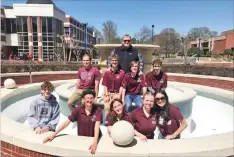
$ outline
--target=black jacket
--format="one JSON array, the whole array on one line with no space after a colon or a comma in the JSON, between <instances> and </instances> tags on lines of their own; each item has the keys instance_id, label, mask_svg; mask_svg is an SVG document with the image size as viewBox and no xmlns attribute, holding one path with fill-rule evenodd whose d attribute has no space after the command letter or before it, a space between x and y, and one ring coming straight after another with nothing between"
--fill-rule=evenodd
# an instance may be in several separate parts
<instances>
[{"instance_id":1,"label":"black jacket","mask_svg":"<svg viewBox=\"0 0 234 157\"><path fill-rule=\"evenodd\" d=\"M135 48L131 45L127 48L123 46L118 47L113 50L108 58L107 63L107 67L109 68L111 66L110 63L112 55L116 54L117 55L119 56L119 64L121 69L126 73L130 71L130 62L134 61L138 61L139 63L139 70L143 72L144 66L142 55L139 50Z\"/></svg>"}]
</instances>

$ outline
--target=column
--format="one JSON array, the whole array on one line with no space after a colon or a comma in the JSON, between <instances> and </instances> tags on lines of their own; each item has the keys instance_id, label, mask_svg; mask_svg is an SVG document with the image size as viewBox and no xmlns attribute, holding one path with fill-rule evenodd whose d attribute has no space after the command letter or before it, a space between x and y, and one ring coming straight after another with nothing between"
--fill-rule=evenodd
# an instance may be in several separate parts
<instances>
[{"instance_id":1,"label":"column","mask_svg":"<svg viewBox=\"0 0 234 157\"><path fill-rule=\"evenodd\" d=\"M30 16L27 17L27 22L28 36L29 50L29 55L33 56L33 45L32 30L32 17Z\"/></svg>"},{"instance_id":2,"label":"column","mask_svg":"<svg viewBox=\"0 0 234 157\"><path fill-rule=\"evenodd\" d=\"M42 31L41 22L41 18L39 15L37 18L37 29L38 43L38 61L43 61L42 48Z\"/></svg>"},{"instance_id":3,"label":"column","mask_svg":"<svg viewBox=\"0 0 234 157\"><path fill-rule=\"evenodd\" d=\"M208 42L208 46L210 52L211 50L211 38L209 38Z\"/></svg>"},{"instance_id":4,"label":"column","mask_svg":"<svg viewBox=\"0 0 234 157\"><path fill-rule=\"evenodd\" d=\"M215 42L214 41L214 37L212 37L212 44L211 51L213 51L214 50L214 46Z\"/></svg>"}]
</instances>

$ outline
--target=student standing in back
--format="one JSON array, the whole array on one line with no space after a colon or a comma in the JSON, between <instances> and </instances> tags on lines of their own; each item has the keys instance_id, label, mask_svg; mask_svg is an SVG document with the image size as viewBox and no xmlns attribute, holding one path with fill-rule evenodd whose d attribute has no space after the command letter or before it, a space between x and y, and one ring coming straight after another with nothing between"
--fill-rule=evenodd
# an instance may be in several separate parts
<instances>
[{"instance_id":1,"label":"student standing in back","mask_svg":"<svg viewBox=\"0 0 234 157\"><path fill-rule=\"evenodd\" d=\"M111 68L110 70L105 72L103 78L102 84L104 87L104 98L105 114L107 115L109 111L110 107L110 103L112 99L116 98L121 99L122 94L122 90L121 85L122 87L122 81L124 77L125 74L124 71L119 68L119 58L117 55L113 55L111 58Z\"/></svg>"},{"instance_id":2,"label":"student standing in back","mask_svg":"<svg viewBox=\"0 0 234 157\"><path fill-rule=\"evenodd\" d=\"M130 70L131 72L125 74L122 86L123 87L122 96L123 103L125 104L125 109L127 112L131 112L132 102L134 102L137 108L141 108L142 104L141 91L143 88L143 95L146 91L144 80L144 75L139 75L139 63L135 61L132 61L130 64Z\"/></svg>"},{"instance_id":3,"label":"student standing in back","mask_svg":"<svg viewBox=\"0 0 234 157\"><path fill-rule=\"evenodd\" d=\"M165 74L165 73L161 71L162 67L162 61L159 59L155 59L152 63L153 68L152 71L148 72L145 76L145 80L146 86L148 91L150 91L154 93L158 91L159 90L165 90L167 86L167 74Z\"/></svg>"},{"instance_id":4,"label":"student standing in back","mask_svg":"<svg viewBox=\"0 0 234 157\"><path fill-rule=\"evenodd\" d=\"M82 67L78 69L77 78L78 76L77 82L76 91L72 94L67 103L68 103L68 106L71 112L75 108L74 103L78 101L81 103L81 96L83 91L89 89L94 90L96 95L95 100L97 100L99 87L99 83L101 78L101 74L98 68L91 65L91 56L88 54L84 54L84 55L82 58L83 67Z\"/></svg>"}]
</instances>

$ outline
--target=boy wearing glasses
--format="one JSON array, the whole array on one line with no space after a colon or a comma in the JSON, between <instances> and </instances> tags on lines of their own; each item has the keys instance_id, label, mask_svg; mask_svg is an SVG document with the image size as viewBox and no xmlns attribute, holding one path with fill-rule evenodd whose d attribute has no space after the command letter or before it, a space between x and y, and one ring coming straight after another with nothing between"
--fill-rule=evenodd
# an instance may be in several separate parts
<instances>
[{"instance_id":1,"label":"boy wearing glasses","mask_svg":"<svg viewBox=\"0 0 234 157\"><path fill-rule=\"evenodd\" d=\"M39 134L50 131L55 131L55 129L59 121L60 117L60 108L55 96L51 94L53 92L54 86L49 82L44 82L41 86L41 95L35 100L30 104L30 110L28 114L28 122L30 126L36 133L37 134Z\"/></svg>"},{"instance_id":2,"label":"boy wearing glasses","mask_svg":"<svg viewBox=\"0 0 234 157\"><path fill-rule=\"evenodd\" d=\"M121 99L122 89L121 87L123 79L125 74L124 71L119 68L119 58L118 56L114 54L111 58L111 66L110 70L105 72L103 78L102 84L104 87L104 99L105 113L107 116L110 106L110 104L111 100L116 98Z\"/></svg>"},{"instance_id":3,"label":"boy wearing glasses","mask_svg":"<svg viewBox=\"0 0 234 157\"><path fill-rule=\"evenodd\" d=\"M159 90L165 90L167 86L167 74L165 74L165 73L161 71L162 67L162 61L159 59L155 59L152 63L153 68L152 71L148 72L145 76L145 83L148 91L152 92L153 93L154 93Z\"/></svg>"},{"instance_id":4,"label":"boy wearing glasses","mask_svg":"<svg viewBox=\"0 0 234 157\"><path fill-rule=\"evenodd\" d=\"M138 49L134 48L131 44L131 36L127 34L123 36L122 46L118 47L113 50L108 58L107 63L107 67L109 72L111 65L110 60L111 62L111 56L115 54L118 55L121 62L120 63L120 67L125 73L130 72L129 63L133 61L135 61L139 62L139 73L140 75L143 74L144 66L142 55Z\"/></svg>"}]
</instances>

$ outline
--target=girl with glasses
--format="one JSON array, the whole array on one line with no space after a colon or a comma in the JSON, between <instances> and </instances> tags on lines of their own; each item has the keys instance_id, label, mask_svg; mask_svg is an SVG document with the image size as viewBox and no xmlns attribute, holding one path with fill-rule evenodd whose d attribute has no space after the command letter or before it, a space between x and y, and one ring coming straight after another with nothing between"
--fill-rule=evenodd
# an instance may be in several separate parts
<instances>
[{"instance_id":1,"label":"girl with glasses","mask_svg":"<svg viewBox=\"0 0 234 157\"><path fill-rule=\"evenodd\" d=\"M166 139L168 140L179 139L180 137L181 132L187 127L187 123L179 109L175 106L170 104L168 100L168 97L165 91L163 90L161 90L156 93L155 98L156 106L156 110L158 118L158 127L160 132L158 138L159 139Z\"/></svg>"}]
</instances>

